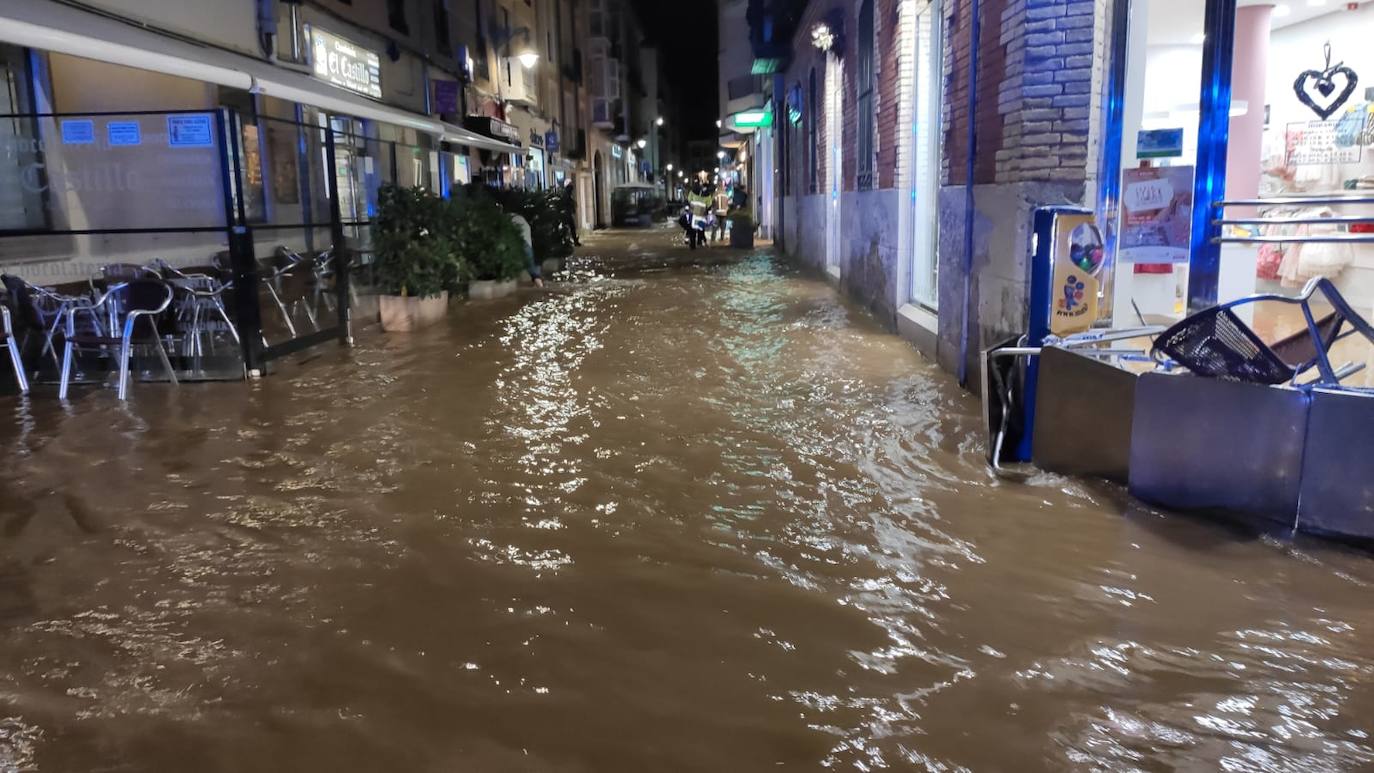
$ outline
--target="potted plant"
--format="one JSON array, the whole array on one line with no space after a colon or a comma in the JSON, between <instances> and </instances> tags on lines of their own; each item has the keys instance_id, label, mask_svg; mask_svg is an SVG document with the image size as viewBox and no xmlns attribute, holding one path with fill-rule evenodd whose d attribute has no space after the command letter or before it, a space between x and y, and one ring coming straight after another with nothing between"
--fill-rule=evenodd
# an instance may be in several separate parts
<instances>
[{"instance_id":1,"label":"potted plant","mask_svg":"<svg viewBox=\"0 0 1374 773\"><path fill-rule=\"evenodd\" d=\"M754 222L751 209L738 209L729 214L730 222L730 243L732 248L741 248L750 249L754 247Z\"/></svg>"},{"instance_id":2,"label":"potted plant","mask_svg":"<svg viewBox=\"0 0 1374 773\"><path fill-rule=\"evenodd\" d=\"M408 332L433 324L443 318L447 313L448 290L462 271L445 223L447 215L444 201L424 190L387 185L379 189L377 213L373 221L374 273L380 291L379 314L382 327L387 332Z\"/></svg>"},{"instance_id":3,"label":"potted plant","mask_svg":"<svg viewBox=\"0 0 1374 773\"><path fill-rule=\"evenodd\" d=\"M507 212L520 214L530 224L533 250L536 258L542 261L542 268L545 273L561 270L564 259L574 253L573 237L566 220L563 196L557 189L541 191L528 191L516 189L507 189L496 192L497 201Z\"/></svg>"},{"instance_id":4,"label":"potted plant","mask_svg":"<svg viewBox=\"0 0 1374 773\"><path fill-rule=\"evenodd\" d=\"M455 242L471 277L468 288L468 297L476 299L496 298L515 292L516 279L526 268L523 239L514 223L490 195L481 191L453 199L448 204L454 209L453 230Z\"/></svg>"}]
</instances>

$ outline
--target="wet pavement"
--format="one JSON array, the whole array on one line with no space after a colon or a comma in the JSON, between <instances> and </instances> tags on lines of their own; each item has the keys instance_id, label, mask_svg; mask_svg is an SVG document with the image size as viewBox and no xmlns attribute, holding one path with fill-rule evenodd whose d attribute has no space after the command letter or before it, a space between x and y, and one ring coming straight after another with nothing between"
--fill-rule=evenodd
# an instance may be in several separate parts
<instances>
[{"instance_id":1,"label":"wet pavement","mask_svg":"<svg viewBox=\"0 0 1374 773\"><path fill-rule=\"evenodd\" d=\"M1331 770L1374 767L1374 561L1339 546L1279 540L1137 506L1119 489L1045 474L1023 483L996 480L983 465L975 399L819 282L766 254L668 247L670 231L599 236L550 290L460 307L446 324L409 337L365 333L351 352L327 346L258 384L136 385L126 407L106 391L84 390L65 408L50 396L0 399L0 670L0 771L615 771L1164 769Z\"/></svg>"}]
</instances>

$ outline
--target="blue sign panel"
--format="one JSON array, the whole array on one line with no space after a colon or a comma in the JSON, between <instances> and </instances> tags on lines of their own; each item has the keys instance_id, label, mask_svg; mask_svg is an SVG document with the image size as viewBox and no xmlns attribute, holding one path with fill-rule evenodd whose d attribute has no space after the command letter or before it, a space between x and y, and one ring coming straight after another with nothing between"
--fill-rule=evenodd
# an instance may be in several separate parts
<instances>
[{"instance_id":1,"label":"blue sign panel","mask_svg":"<svg viewBox=\"0 0 1374 773\"><path fill-rule=\"evenodd\" d=\"M1137 148L1137 158L1142 159L1182 157L1183 153L1184 130L1180 128L1169 129L1143 130L1138 133Z\"/></svg>"},{"instance_id":2,"label":"blue sign panel","mask_svg":"<svg viewBox=\"0 0 1374 773\"><path fill-rule=\"evenodd\" d=\"M168 144L172 147L214 147L214 141L213 123L211 114L177 114L167 116L168 138Z\"/></svg>"},{"instance_id":3,"label":"blue sign panel","mask_svg":"<svg viewBox=\"0 0 1374 773\"><path fill-rule=\"evenodd\" d=\"M107 124L107 138L109 146L136 146L141 144L141 125L135 121L112 121Z\"/></svg>"},{"instance_id":4,"label":"blue sign panel","mask_svg":"<svg viewBox=\"0 0 1374 773\"><path fill-rule=\"evenodd\" d=\"M545 148L551 153L555 153L559 152L559 133L555 130L551 130L545 133Z\"/></svg>"},{"instance_id":5,"label":"blue sign panel","mask_svg":"<svg viewBox=\"0 0 1374 773\"><path fill-rule=\"evenodd\" d=\"M61 120L61 135L63 144L78 145L93 144L95 140L94 123L92 119L81 119L77 120Z\"/></svg>"}]
</instances>

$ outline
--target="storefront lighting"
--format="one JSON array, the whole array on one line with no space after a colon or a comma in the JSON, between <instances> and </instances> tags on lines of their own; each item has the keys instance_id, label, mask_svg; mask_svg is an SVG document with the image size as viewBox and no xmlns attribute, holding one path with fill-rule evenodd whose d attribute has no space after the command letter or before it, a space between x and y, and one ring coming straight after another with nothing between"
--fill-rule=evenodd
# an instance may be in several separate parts
<instances>
[{"instance_id":1,"label":"storefront lighting","mask_svg":"<svg viewBox=\"0 0 1374 773\"><path fill-rule=\"evenodd\" d=\"M811 42L814 47L821 51L828 51L832 49L834 45L834 34L829 25L823 22L818 22L812 28L810 34Z\"/></svg>"},{"instance_id":2,"label":"storefront lighting","mask_svg":"<svg viewBox=\"0 0 1374 773\"><path fill-rule=\"evenodd\" d=\"M539 58L538 53L531 49L527 49L521 53L517 57L522 66L527 69L534 67Z\"/></svg>"},{"instance_id":3,"label":"storefront lighting","mask_svg":"<svg viewBox=\"0 0 1374 773\"><path fill-rule=\"evenodd\" d=\"M772 118L771 113L760 110L753 111L745 111L738 113L733 116L733 121L735 126L743 128L752 127L762 127L772 125Z\"/></svg>"}]
</instances>

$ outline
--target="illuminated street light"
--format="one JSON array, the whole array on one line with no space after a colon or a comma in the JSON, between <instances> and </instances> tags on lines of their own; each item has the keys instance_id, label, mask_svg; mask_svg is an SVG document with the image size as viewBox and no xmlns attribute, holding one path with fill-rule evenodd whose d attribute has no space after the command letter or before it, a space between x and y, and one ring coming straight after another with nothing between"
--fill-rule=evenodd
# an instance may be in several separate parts
<instances>
[{"instance_id":1,"label":"illuminated street light","mask_svg":"<svg viewBox=\"0 0 1374 773\"><path fill-rule=\"evenodd\" d=\"M517 58L525 69L529 69L535 66L539 58L538 53L531 49L527 49L519 54Z\"/></svg>"},{"instance_id":2,"label":"illuminated street light","mask_svg":"<svg viewBox=\"0 0 1374 773\"><path fill-rule=\"evenodd\" d=\"M673 163L668 163L666 166L666 170L669 172L673 171L674 167Z\"/></svg>"},{"instance_id":3,"label":"illuminated street light","mask_svg":"<svg viewBox=\"0 0 1374 773\"><path fill-rule=\"evenodd\" d=\"M660 116L656 120L656 125L661 127L665 124L664 118Z\"/></svg>"},{"instance_id":4,"label":"illuminated street light","mask_svg":"<svg viewBox=\"0 0 1374 773\"><path fill-rule=\"evenodd\" d=\"M726 155L725 151L721 150L716 153L718 159L724 159Z\"/></svg>"},{"instance_id":5,"label":"illuminated street light","mask_svg":"<svg viewBox=\"0 0 1374 773\"><path fill-rule=\"evenodd\" d=\"M647 145L647 140L643 138L639 138L636 143L640 149L644 149Z\"/></svg>"},{"instance_id":6,"label":"illuminated street light","mask_svg":"<svg viewBox=\"0 0 1374 773\"><path fill-rule=\"evenodd\" d=\"M718 129L722 127L722 124L721 120L717 119L715 123Z\"/></svg>"}]
</instances>

